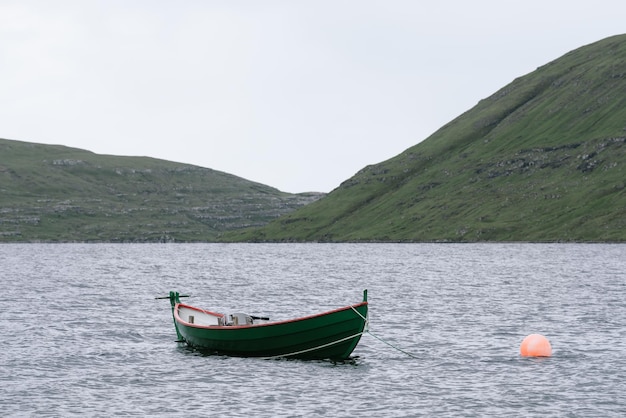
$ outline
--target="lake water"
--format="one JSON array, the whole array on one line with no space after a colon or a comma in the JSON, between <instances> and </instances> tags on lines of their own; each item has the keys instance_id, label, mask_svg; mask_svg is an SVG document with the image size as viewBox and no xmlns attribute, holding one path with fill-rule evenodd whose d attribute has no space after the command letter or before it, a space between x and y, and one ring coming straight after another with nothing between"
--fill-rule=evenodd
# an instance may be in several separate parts
<instances>
[{"instance_id":1,"label":"lake water","mask_svg":"<svg viewBox=\"0 0 626 418\"><path fill-rule=\"evenodd\" d=\"M0 371L0 415L7 416L222 416L226 417L357 416L398 417L439 416L626 416L626 245L536 244L218 244L162 245L0 244L0 284L2 289ZM177 344L168 300L154 300L173 289L192 294L189 304L220 311L267 315L274 319L288 319L360 302L364 288L369 292L371 334L365 334L349 362L251 359L201 355ZM554 351L550 358L523 358L518 354L522 339L533 332L548 336Z\"/></svg>"}]
</instances>

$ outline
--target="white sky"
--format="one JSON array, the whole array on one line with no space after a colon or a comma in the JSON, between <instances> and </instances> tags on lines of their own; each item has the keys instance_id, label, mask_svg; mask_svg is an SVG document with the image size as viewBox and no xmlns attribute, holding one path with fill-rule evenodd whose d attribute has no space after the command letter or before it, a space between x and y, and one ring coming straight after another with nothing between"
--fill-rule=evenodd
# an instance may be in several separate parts
<instances>
[{"instance_id":1,"label":"white sky","mask_svg":"<svg viewBox=\"0 0 626 418\"><path fill-rule=\"evenodd\" d=\"M388 159L415 144L504 85L571 50L626 31L626 2L622 0L524 0L457 0L275 0L102 0L0 0L0 138L65 145L105 154L150 156L217 169L290 192L330 191L365 166Z\"/></svg>"}]
</instances>

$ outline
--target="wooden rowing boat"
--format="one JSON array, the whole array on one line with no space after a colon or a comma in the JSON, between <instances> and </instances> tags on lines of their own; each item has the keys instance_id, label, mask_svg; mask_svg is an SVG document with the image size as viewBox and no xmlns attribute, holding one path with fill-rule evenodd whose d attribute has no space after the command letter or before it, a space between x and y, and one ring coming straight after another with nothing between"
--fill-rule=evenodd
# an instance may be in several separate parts
<instances>
[{"instance_id":1,"label":"wooden rowing boat","mask_svg":"<svg viewBox=\"0 0 626 418\"><path fill-rule=\"evenodd\" d=\"M181 303L179 293L171 291L168 297L171 303L174 322L179 341L201 351L233 356L277 358L281 357L305 359L322 359L343 360L348 358L358 344L362 334L366 331L368 306L367 297L367 290L364 290L362 302L323 313L290 320L272 322L268 319L242 314L225 314L213 312Z\"/></svg>"}]
</instances>

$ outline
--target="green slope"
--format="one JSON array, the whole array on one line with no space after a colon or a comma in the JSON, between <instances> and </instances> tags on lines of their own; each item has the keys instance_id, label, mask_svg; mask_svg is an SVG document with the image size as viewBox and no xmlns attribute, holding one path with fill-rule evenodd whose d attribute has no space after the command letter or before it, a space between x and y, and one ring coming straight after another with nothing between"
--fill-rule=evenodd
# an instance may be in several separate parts
<instances>
[{"instance_id":1,"label":"green slope","mask_svg":"<svg viewBox=\"0 0 626 418\"><path fill-rule=\"evenodd\" d=\"M143 157L121 157L100 155L78 149L0 139L0 242L43 241L48 242L71 241L144 242L171 241L214 241L225 231L239 228L262 225L318 198L315 194L293 195L225 173L205 168Z\"/></svg>"},{"instance_id":2,"label":"green slope","mask_svg":"<svg viewBox=\"0 0 626 418\"><path fill-rule=\"evenodd\" d=\"M624 188L626 177L626 35L620 35L577 49L523 77L517 79L440 129L424 141L389 160L365 168L321 200L274 221L263 228L232 234L228 239L265 241L626 241L626 195Z\"/></svg>"}]
</instances>

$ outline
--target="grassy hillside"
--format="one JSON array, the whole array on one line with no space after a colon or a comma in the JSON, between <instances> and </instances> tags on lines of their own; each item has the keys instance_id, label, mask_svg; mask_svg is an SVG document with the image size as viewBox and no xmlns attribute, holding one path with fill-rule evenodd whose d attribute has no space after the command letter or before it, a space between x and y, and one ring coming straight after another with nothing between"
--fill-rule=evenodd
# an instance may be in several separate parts
<instances>
[{"instance_id":1,"label":"grassy hillside","mask_svg":"<svg viewBox=\"0 0 626 418\"><path fill-rule=\"evenodd\" d=\"M321 200L272 222L265 227L229 235L231 240L281 241L626 241L626 74L626 35L620 35L577 49L523 77L517 79L443 127L424 141L389 160L365 168Z\"/></svg>"},{"instance_id":2,"label":"grassy hillside","mask_svg":"<svg viewBox=\"0 0 626 418\"><path fill-rule=\"evenodd\" d=\"M318 198L316 194L294 195L281 192L273 188L210 169L143 157L122 157L98 155L84 150L0 139L0 242L39 241L101 241L124 242L191 241L215 241L224 231L251 226L259 226Z\"/></svg>"}]
</instances>

